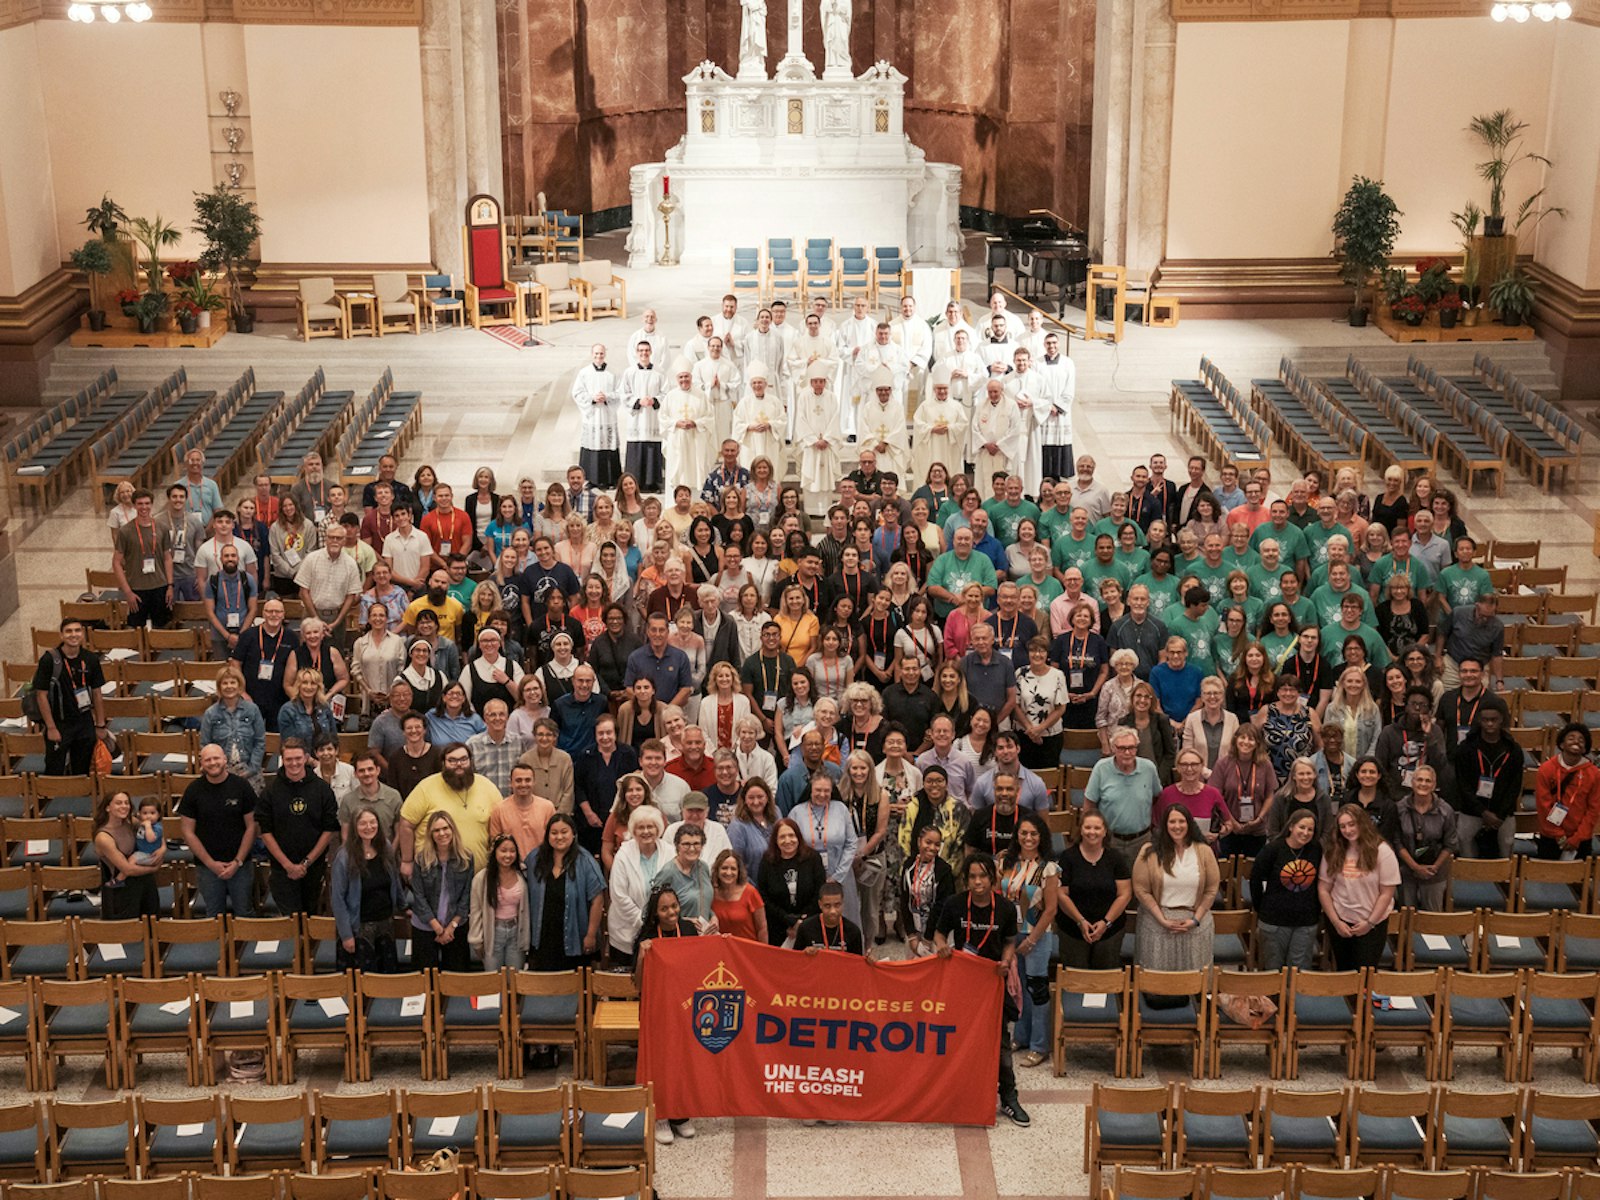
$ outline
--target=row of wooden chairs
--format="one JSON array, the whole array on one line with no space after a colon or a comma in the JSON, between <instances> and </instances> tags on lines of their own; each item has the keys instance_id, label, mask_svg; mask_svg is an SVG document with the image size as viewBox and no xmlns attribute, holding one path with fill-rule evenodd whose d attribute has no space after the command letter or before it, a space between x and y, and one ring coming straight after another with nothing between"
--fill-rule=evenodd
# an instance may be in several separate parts
<instances>
[{"instance_id":1,"label":"row of wooden chairs","mask_svg":"<svg viewBox=\"0 0 1600 1200\"><path fill-rule=\"evenodd\" d=\"M1530 969L1483 974L1439 967L1321 972L1291 969L1263 972L1212 968L1196 971L1159 971L1142 968L1083 970L1061 966L1051 986L1055 1073L1064 1074L1068 1045L1110 1047L1115 1075L1142 1076L1147 1047L1173 1045L1190 1052L1195 1079L1220 1076L1224 1047L1256 1047L1264 1051L1264 1065L1273 1078L1298 1078L1302 1049L1329 1046L1342 1053L1350 1079L1373 1079L1379 1051L1394 1048L1417 1049L1427 1079L1451 1079L1457 1047L1488 1047L1501 1059L1505 1079L1531 1079L1538 1049L1560 1048L1578 1060L1584 1082L1596 1083L1600 1020L1600 973L1569 974ZM1239 1018L1245 1004L1262 998L1270 999L1273 1012L1248 1020Z\"/></svg>"},{"instance_id":2,"label":"row of wooden chairs","mask_svg":"<svg viewBox=\"0 0 1600 1200\"><path fill-rule=\"evenodd\" d=\"M448 1149L462 1166L484 1171L509 1168L634 1169L647 1188L654 1177L654 1098L650 1085L611 1088L564 1084L539 1090L491 1086L447 1091L396 1089L353 1095L312 1089L272 1098L214 1092L190 1099L164 1099L130 1092L111 1099L80 1102L49 1098L0 1105L0 1133L35 1132L33 1161L14 1164L20 1177L40 1183L86 1177L144 1179L266 1172L315 1172L323 1176L396 1170ZM517 1197L542 1196L544 1192L517 1192Z\"/></svg>"},{"instance_id":3,"label":"row of wooden chairs","mask_svg":"<svg viewBox=\"0 0 1600 1200\"><path fill-rule=\"evenodd\" d=\"M216 1054L234 1049L262 1052L269 1082L293 1082L299 1053L313 1049L338 1049L347 1081L371 1080L374 1049L392 1049L416 1056L421 1079L448 1078L452 1049L494 1049L499 1079L522 1078L525 1049L564 1046L573 1053L575 1071L604 1083L609 1048L638 1041L638 995L631 977L598 971L512 971L295 974L281 969L244 977L175 972L153 977L118 972L119 965L135 966L136 943L104 942L90 950L95 970L86 978L14 975L0 984L0 1056L21 1061L23 1081L32 1089L53 1089L57 1062L67 1056L102 1060L108 1087L133 1086L142 1056L153 1053L183 1054L190 1086L215 1084ZM264 960L281 948L257 951Z\"/></svg>"},{"instance_id":4,"label":"row of wooden chairs","mask_svg":"<svg viewBox=\"0 0 1600 1200\"><path fill-rule=\"evenodd\" d=\"M1481 1093L1442 1087L1394 1090L1353 1087L1323 1091L1300 1091L1269 1085L1233 1089L1167 1084L1135 1086L1095 1084L1086 1114L1085 1165L1091 1176L1109 1166L1147 1165L1165 1169L1228 1165L1249 1169L1284 1169L1291 1166L1372 1169L1400 1165L1447 1170L1479 1165L1506 1170L1594 1169L1600 1162L1594 1144L1600 1119L1600 1097L1564 1095L1529 1087ZM1263 1193L1226 1191L1215 1193L1240 1200ZM1328 1200L1351 1194L1341 1190L1310 1193ZM1434 1194L1408 1191L1388 1193L1418 1200ZM1284 1196L1282 1188L1265 1195Z\"/></svg>"},{"instance_id":5,"label":"row of wooden chairs","mask_svg":"<svg viewBox=\"0 0 1600 1200\"><path fill-rule=\"evenodd\" d=\"M225 1176L190 1171L135 1180L100 1177L46 1184L0 1184L0 1200L462 1200L469 1195L478 1200L649 1200L642 1168L583 1169L568 1167L534 1167L499 1170L484 1168L430 1172L383 1169L339 1172L326 1175L287 1170Z\"/></svg>"},{"instance_id":6,"label":"row of wooden chairs","mask_svg":"<svg viewBox=\"0 0 1600 1200\"><path fill-rule=\"evenodd\" d=\"M1111 1200L1211 1200L1227 1196L1231 1200L1591 1200L1600 1193L1600 1173L1569 1168L1537 1172L1515 1172L1482 1167L1430 1170L1394 1166L1326 1167L1308 1165L1243 1168L1220 1166L1174 1168L1116 1167L1109 1191Z\"/></svg>"}]
</instances>

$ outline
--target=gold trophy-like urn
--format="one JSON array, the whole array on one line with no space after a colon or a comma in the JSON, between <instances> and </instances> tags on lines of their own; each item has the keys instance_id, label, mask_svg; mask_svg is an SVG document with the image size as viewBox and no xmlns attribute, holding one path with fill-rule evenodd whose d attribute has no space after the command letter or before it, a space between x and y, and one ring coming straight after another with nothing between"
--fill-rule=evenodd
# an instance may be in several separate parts
<instances>
[{"instance_id":1,"label":"gold trophy-like urn","mask_svg":"<svg viewBox=\"0 0 1600 1200\"><path fill-rule=\"evenodd\" d=\"M671 226L673 216L680 207L680 200L667 190L656 207L663 219L663 240L661 250L657 260L657 265L666 266L677 266L679 261L678 253L674 250L671 240Z\"/></svg>"}]
</instances>

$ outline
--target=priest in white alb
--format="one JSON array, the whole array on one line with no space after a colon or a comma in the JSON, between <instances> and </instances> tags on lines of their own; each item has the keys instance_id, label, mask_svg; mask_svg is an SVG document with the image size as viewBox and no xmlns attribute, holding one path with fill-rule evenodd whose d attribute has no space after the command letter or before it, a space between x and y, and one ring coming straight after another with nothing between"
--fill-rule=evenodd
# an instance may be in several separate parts
<instances>
[{"instance_id":1,"label":"priest in white alb","mask_svg":"<svg viewBox=\"0 0 1600 1200\"><path fill-rule=\"evenodd\" d=\"M874 341L862 349L855 362L854 392L861 398L858 408L869 400L876 385L875 381L880 368L888 368L892 375L896 398L904 407L904 397L909 374L909 364L904 348L892 340L892 328L888 323L879 322L874 330Z\"/></svg>"},{"instance_id":2,"label":"priest in white alb","mask_svg":"<svg viewBox=\"0 0 1600 1200\"><path fill-rule=\"evenodd\" d=\"M664 371L656 363L650 339L640 339L634 344L635 362L624 372L621 383L621 400L627 444L625 455L625 469L637 479L641 493L660 494L664 492L665 474L662 446L662 393L664 389Z\"/></svg>"},{"instance_id":3,"label":"priest in white alb","mask_svg":"<svg viewBox=\"0 0 1600 1200\"><path fill-rule=\"evenodd\" d=\"M835 338L838 332L839 324L833 317L830 302L826 296L818 296L813 298L809 311L818 318L820 334L831 340Z\"/></svg>"},{"instance_id":4,"label":"priest in white alb","mask_svg":"<svg viewBox=\"0 0 1600 1200\"><path fill-rule=\"evenodd\" d=\"M733 408L739 397L743 376L738 366L726 353L721 338L715 335L708 339L707 355L693 366L694 388L703 395L711 406L717 446L731 436Z\"/></svg>"},{"instance_id":5,"label":"priest in white alb","mask_svg":"<svg viewBox=\"0 0 1600 1200\"><path fill-rule=\"evenodd\" d=\"M1010 333L1007 323L1001 314L991 317L983 338L977 349L987 368L999 361L1010 371L1016 344Z\"/></svg>"},{"instance_id":6,"label":"priest in white alb","mask_svg":"<svg viewBox=\"0 0 1600 1200\"><path fill-rule=\"evenodd\" d=\"M591 364L577 372L569 394L582 414L579 463L589 481L598 489L609 490L615 487L621 472L618 417L621 410L621 394L617 378L608 365L606 348L603 343L595 343L591 349Z\"/></svg>"},{"instance_id":7,"label":"priest in white alb","mask_svg":"<svg viewBox=\"0 0 1600 1200\"><path fill-rule=\"evenodd\" d=\"M967 459L974 464L973 479L987 485L995 473L1016 474L1022 445L1026 432L1019 409L1005 393L1004 382L997 378L986 381L985 394L976 402L969 430Z\"/></svg>"},{"instance_id":8,"label":"priest in white alb","mask_svg":"<svg viewBox=\"0 0 1600 1200\"><path fill-rule=\"evenodd\" d=\"M1019 345L1027 348L1035 365L1043 358L1046 333L1043 311L1031 307L1027 312L1025 332L1018 341Z\"/></svg>"},{"instance_id":9,"label":"priest in white alb","mask_svg":"<svg viewBox=\"0 0 1600 1200\"><path fill-rule=\"evenodd\" d=\"M794 403L810 386L809 381L814 370L825 370L830 381L836 378L839 372L839 362L836 342L821 331L821 319L816 312L809 312L804 319L805 332L796 338L792 354L794 383L791 396L789 441L794 442L793 422L796 409Z\"/></svg>"},{"instance_id":10,"label":"priest in white alb","mask_svg":"<svg viewBox=\"0 0 1600 1200\"><path fill-rule=\"evenodd\" d=\"M641 327L633 332L627 341L625 352L630 362L635 360L634 350L641 341L647 342L651 345L652 361L656 370L665 370L666 361L666 337L658 330L658 316L655 309L649 308L643 313Z\"/></svg>"},{"instance_id":11,"label":"priest in white alb","mask_svg":"<svg viewBox=\"0 0 1600 1200\"><path fill-rule=\"evenodd\" d=\"M746 338L750 331L750 326L738 313L738 301L736 295L728 294L722 297L720 313L712 317L713 332L723 340L725 354L737 364L743 364L746 360Z\"/></svg>"},{"instance_id":12,"label":"priest in white alb","mask_svg":"<svg viewBox=\"0 0 1600 1200\"><path fill-rule=\"evenodd\" d=\"M715 334L711 317L702 315L696 319L696 332L684 342L683 352L693 363L697 363L706 356L710 340Z\"/></svg>"},{"instance_id":13,"label":"priest in white alb","mask_svg":"<svg viewBox=\"0 0 1600 1200\"><path fill-rule=\"evenodd\" d=\"M790 394L786 384L789 377L788 355L789 339L774 323L774 311L763 307L757 314L754 328L746 335L745 344L747 351L746 360L743 364L748 384L750 365L758 361L766 366L768 373L768 385L786 400Z\"/></svg>"},{"instance_id":14,"label":"priest in white alb","mask_svg":"<svg viewBox=\"0 0 1600 1200\"><path fill-rule=\"evenodd\" d=\"M1019 418L1025 429L1019 452L1019 468L1016 473L1022 477L1025 495L1037 497L1042 479L1042 443L1039 426L1045 408L1040 396L1043 377L1032 368L1031 356L1026 348L1018 346L1013 353L1014 372L1005 378L1006 393L1019 410Z\"/></svg>"},{"instance_id":15,"label":"priest in white alb","mask_svg":"<svg viewBox=\"0 0 1600 1200\"><path fill-rule=\"evenodd\" d=\"M879 470L893 471L901 480L907 480L911 464L910 445L904 404L897 391L895 374L888 366L878 366L871 380L868 398L863 401L858 413L857 449L870 448L877 453Z\"/></svg>"},{"instance_id":16,"label":"priest in white alb","mask_svg":"<svg viewBox=\"0 0 1600 1200\"><path fill-rule=\"evenodd\" d=\"M918 407L914 416L913 459L913 479L906 481L905 492L911 494L926 481L929 469L935 463L942 463L950 475L960 472L964 463L969 414L966 408L951 398L948 368L941 364L930 373L928 386L929 394Z\"/></svg>"},{"instance_id":17,"label":"priest in white alb","mask_svg":"<svg viewBox=\"0 0 1600 1200\"><path fill-rule=\"evenodd\" d=\"M752 462L759 457L768 457L781 478L785 461L784 436L787 425L787 415L782 395L769 381L769 370L764 362L755 361L749 364L746 390L734 411L732 438L740 444L740 459L745 462Z\"/></svg>"},{"instance_id":18,"label":"priest in white alb","mask_svg":"<svg viewBox=\"0 0 1600 1200\"><path fill-rule=\"evenodd\" d=\"M972 347L967 329L963 326L955 331L953 343L955 349L938 363L944 370L949 382L949 397L970 411L979 396L988 373L985 361Z\"/></svg>"},{"instance_id":19,"label":"priest in white alb","mask_svg":"<svg viewBox=\"0 0 1600 1200\"><path fill-rule=\"evenodd\" d=\"M711 468L718 442L713 433L711 408L705 397L693 387L693 368L687 356L679 356L672 366L675 383L662 399L662 420L666 479L666 494L671 495L680 485L690 487L692 495L697 495Z\"/></svg>"},{"instance_id":20,"label":"priest in white alb","mask_svg":"<svg viewBox=\"0 0 1600 1200\"><path fill-rule=\"evenodd\" d=\"M842 472L839 455L845 439L840 423L840 405L829 387L831 375L826 366L814 365L809 371L808 386L798 391L794 403L794 450L798 463L803 505L808 513L820 515L837 491Z\"/></svg>"},{"instance_id":21,"label":"priest in white alb","mask_svg":"<svg viewBox=\"0 0 1600 1200\"><path fill-rule=\"evenodd\" d=\"M1061 352L1059 334L1053 330L1045 334L1043 359L1034 369L1042 378L1041 394L1047 401L1047 407L1041 416L1040 432L1043 456L1042 475L1064 481L1074 476L1076 468L1074 459L1072 411L1075 393L1075 363Z\"/></svg>"},{"instance_id":22,"label":"priest in white alb","mask_svg":"<svg viewBox=\"0 0 1600 1200\"><path fill-rule=\"evenodd\" d=\"M836 389L840 398L841 425L847 437L855 435L855 410L859 406L861 395L859 388L865 384L866 377L857 374L857 364L862 354L875 340L877 322L867 315L867 299L858 295L853 299L851 316L841 323L835 334L837 354L841 364Z\"/></svg>"},{"instance_id":23,"label":"priest in white alb","mask_svg":"<svg viewBox=\"0 0 1600 1200\"><path fill-rule=\"evenodd\" d=\"M933 354L933 333L927 322L918 315L915 299L908 294L902 297L900 305L900 316L893 324L892 338L905 352L910 367L905 391L908 415L914 414L916 406L921 400Z\"/></svg>"},{"instance_id":24,"label":"priest in white alb","mask_svg":"<svg viewBox=\"0 0 1600 1200\"><path fill-rule=\"evenodd\" d=\"M956 352L955 337L958 330L965 330L968 337L968 348L975 344L978 336L976 328L967 320L962 305L953 299L945 306L944 315L932 331L934 341L933 354L935 363Z\"/></svg>"},{"instance_id":25,"label":"priest in white alb","mask_svg":"<svg viewBox=\"0 0 1600 1200\"><path fill-rule=\"evenodd\" d=\"M1006 296L1003 292L996 290L991 293L989 304L990 315L1003 317L1006 322L1008 333L1013 340L1020 338L1025 331L1023 320L1008 309Z\"/></svg>"}]
</instances>

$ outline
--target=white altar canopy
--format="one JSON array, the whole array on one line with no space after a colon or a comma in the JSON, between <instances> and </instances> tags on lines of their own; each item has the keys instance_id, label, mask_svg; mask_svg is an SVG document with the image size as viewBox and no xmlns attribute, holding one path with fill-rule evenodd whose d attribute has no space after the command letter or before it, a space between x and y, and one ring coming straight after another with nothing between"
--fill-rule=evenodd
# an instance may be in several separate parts
<instances>
[{"instance_id":1,"label":"white altar canopy","mask_svg":"<svg viewBox=\"0 0 1600 1200\"><path fill-rule=\"evenodd\" d=\"M786 57L776 79L753 77L745 66L737 79L707 61L686 76L687 131L661 162L631 168L632 229L629 237L630 267L655 265L661 250L664 223L657 209L666 179L680 204L671 233L673 248L686 264L724 264L734 246L765 247L768 237L808 238L831 237L837 246L899 246L909 265L959 267L960 167L932 162L905 135L903 121L905 76L882 60L857 77L831 67L820 79L812 78L808 63L795 71Z\"/></svg>"}]
</instances>

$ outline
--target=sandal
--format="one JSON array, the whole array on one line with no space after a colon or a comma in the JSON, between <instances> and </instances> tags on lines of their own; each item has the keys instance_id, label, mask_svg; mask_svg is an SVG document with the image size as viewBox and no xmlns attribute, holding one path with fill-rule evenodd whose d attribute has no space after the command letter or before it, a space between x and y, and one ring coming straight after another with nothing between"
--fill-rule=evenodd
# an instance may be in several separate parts
<instances>
[{"instance_id":1,"label":"sandal","mask_svg":"<svg viewBox=\"0 0 1600 1200\"><path fill-rule=\"evenodd\" d=\"M1048 1056L1042 1053L1031 1051L1021 1059L1021 1065L1026 1068L1033 1068L1041 1065L1048 1060Z\"/></svg>"}]
</instances>

